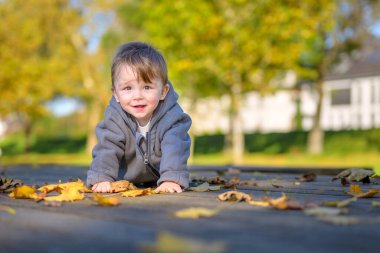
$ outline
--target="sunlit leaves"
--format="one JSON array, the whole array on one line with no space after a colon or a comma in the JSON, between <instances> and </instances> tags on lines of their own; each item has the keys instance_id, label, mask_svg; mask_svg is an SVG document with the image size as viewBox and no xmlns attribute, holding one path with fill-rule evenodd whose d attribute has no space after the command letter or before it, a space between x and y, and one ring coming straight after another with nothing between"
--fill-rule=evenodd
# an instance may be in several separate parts
<instances>
[{"instance_id":1,"label":"sunlit leaves","mask_svg":"<svg viewBox=\"0 0 380 253\"><path fill-rule=\"evenodd\" d=\"M183 237L166 232L159 232L157 236L156 242L153 244L147 244L141 245L142 251L148 253L153 253L151 252L160 253L218 253L225 252L225 244L222 242L205 242L189 238Z\"/></svg>"},{"instance_id":2,"label":"sunlit leaves","mask_svg":"<svg viewBox=\"0 0 380 253\"><path fill-rule=\"evenodd\" d=\"M120 204L120 198L118 197L106 197L99 194L95 194L93 198L90 199L98 203L99 205L104 206L116 206Z\"/></svg>"},{"instance_id":3,"label":"sunlit leaves","mask_svg":"<svg viewBox=\"0 0 380 253\"><path fill-rule=\"evenodd\" d=\"M197 219L201 217L211 217L217 214L219 210L215 209L210 209L199 207L190 207L192 208L183 209L175 212L174 215L178 218L186 218Z\"/></svg>"}]
</instances>

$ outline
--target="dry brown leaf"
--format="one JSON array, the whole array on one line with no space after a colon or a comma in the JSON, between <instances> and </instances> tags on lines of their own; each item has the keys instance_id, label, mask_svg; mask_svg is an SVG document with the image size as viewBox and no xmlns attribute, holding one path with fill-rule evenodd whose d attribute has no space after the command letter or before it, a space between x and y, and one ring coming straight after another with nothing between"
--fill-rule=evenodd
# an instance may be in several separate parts
<instances>
[{"instance_id":1,"label":"dry brown leaf","mask_svg":"<svg viewBox=\"0 0 380 253\"><path fill-rule=\"evenodd\" d=\"M338 179L345 178L350 181L356 181L365 183L369 183L370 181L369 177L370 178L375 173L371 170L359 169L348 169L343 171L337 175L332 179L333 181Z\"/></svg>"},{"instance_id":2,"label":"dry brown leaf","mask_svg":"<svg viewBox=\"0 0 380 253\"><path fill-rule=\"evenodd\" d=\"M71 188L62 188L61 190L61 194L56 196L49 196L44 198L45 201L50 201L67 202L71 202L84 199L85 196L83 192L80 192L77 188L73 187Z\"/></svg>"},{"instance_id":3,"label":"dry brown leaf","mask_svg":"<svg viewBox=\"0 0 380 253\"><path fill-rule=\"evenodd\" d=\"M205 183L205 182L211 184L221 185L225 185L227 182L224 178L217 176L216 177L212 177L208 178L207 177L197 178L193 179L192 182L196 182Z\"/></svg>"},{"instance_id":4,"label":"dry brown leaf","mask_svg":"<svg viewBox=\"0 0 380 253\"><path fill-rule=\"evenodd\" d=\"M215 215L220 211L216 209L210 209L199 207L190 207L192 208L183 209L175 212L174 215L179 218L186 218L197 219L201 217L211 217Z\"/></svg>"},{"instance_id":5,"label":"dry brown leaf","mask_svg":"<svg viewBox=\"0 0 380 253\"><path fill-rule=\"evenodd\" d=\"M342 201L331 201L323 202L322 204L323 206L334 207L343 207L347 206L351 203L357 200L357 198L356 197L352 197L354 198L350 198Z\"/></svg>"},{"instance_id":6,"label":"dry brown leaf","mask_svg":"<svg viewBox=\"0 0 380 253\"><path fill-rule=\"evenodd\" d=\"M125 197L135 197L147 195L153 194L157 194L151 188L147 188L145 189L129 190L121 193L122 196Z\"/></svg>"},{"instance_id":7,"label":"dry brown leaf","mask_svg":"<svg viewBox=\"0 0 380 253\"><path fill-rule=\"evenodd\" d=\"M0 178L0 192L7 193L9 193L13 191L16 187L20 187L22 184L21 180L10 179L6 178Z\"/></svg>"},{"instance_id":8,"label":"dry brown leaf","mask_svg":"<svg viewBox=\"0 0 380 253\"><path fill-rule=\"evenodd\" d=\"M131 190L135 190L138 188L132 184L132 183L126 180L119 180L121 181L112 182L111 185L111 192L117 193L120 192Z\"/></svg>"},{"instance_id":9,"label":"dry brown leaf","mask_svg":"<svg viewBox=\"0 0 380 253\"><path fill-rule=\"evenodd\" d=\"M270 205L277 209L282 210L299 210L303 209L303 206L298 202L294 200L289 199L283 192L282 195L282 196L276 199L265 198L263 199L269 203L269 205Z\"/></svg>"},{"instance_id":10,"label":"dry brown leaf","mask_svg":"<svg viewBox=\"0 0 380 253\"><path fill-rule=\"evenodd\" d=\"M219 195L218 194L218 199L222 201L232 201L239 202L244 201L248 202L252 200L252 197L249 195L245 193L237 191L230 191L223 193Z\"/></svg>"},{"instance_id":11,"label":"dry brown leaf","mask_svg":"<svg viewBox=\"0 0 380 253\"><path fill-rule=\"evenodd\" d=\"M205 183L204 183L195 187L190 187L189 190L192 191L201 192L212 191L216 191L221 190L221 186L220 185L212 186L210 186L207 182Z\"/></svg>"},{"instance_id":12,"label":"dry brown leaf","mask_svg":"<svg viewBox=\"0 0 380 253\"><path fill-rule=\"evenodd\" d=\"M36 189L26 185L23 185L23 186L15 188L12 193L9 194L9 196L14 198L17 199L24 199L22 198L38 200L42 198L43 196L36 193Z\"/></svg>"},{"instance_id":13,"label":"dry brown leaf","mask_svg":"<svg viewBox=\"0 0 380 253\"><path fill-rule=\"evenodd\" d=\"M380 189L371 189L367 192L363 192L359 185L350 185L350 188L348 194L352 195L357 198L370 198L380 193Z\"/></svg>"},{"instance_id":14,"label":"dry brown leaf","mask_svg":"<svg viewBox=\"0 0 380 253\"><path fill-rule=\"evenodd\" d=\"M225 251L225 244L222 242L205 242L201 241L173 235L167 232L159 232L155 244L145 244L141 245L141 251L148 253L220 253Z\"/></svg>"},{"instance_id":15,"label":"dry brown leaf","mask_svg":"<svg viewBox=\"0 0 380 253\"><path fill-rule=\"evenodd\" d=\"M104 206L116 206L120 204L120 198L118 197L106 197L100 194L95 194L93 198L90 199L98 203L99 205Z\"/></svg>"},{"instance_id":16,"label":"dry brown leaf","mask_svg":"<svg viewBox=\"0 0 380 253\"><path fill-rule=\"evenodd\" d=\"M317 176L315 173L309 173L307 174L302 175L304 176L296 177L296 178L298 181L303 182L311 182L316 180Z\"/></svg>"}]
</instances>

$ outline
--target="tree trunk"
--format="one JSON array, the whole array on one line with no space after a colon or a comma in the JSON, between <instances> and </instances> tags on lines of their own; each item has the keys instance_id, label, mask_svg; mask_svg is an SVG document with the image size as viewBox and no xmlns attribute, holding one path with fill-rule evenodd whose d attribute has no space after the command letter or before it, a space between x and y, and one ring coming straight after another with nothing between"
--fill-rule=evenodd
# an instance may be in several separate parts
<instances>
[{"instance_id":1,"label":"tree trunk","mask_svg":"<svg viewBox=\"0 0 380 253\"><path fill-rule=\"evenodd\" d=\"M233 87L231 97L231 104L232 138L232 146L233 164L241 164L243 159L244 149L244 139L243 124L241 116L240 111L242 104L242 98L241 85L236 83Z\"/></svg>"},{"instance_id":2,"label":"tree trunk","mask_svg":"<svg viewBox=\"0 0 380 253\"><path fill-rule=\"evenodd\" d=\"M24 143L23 151L24 153L28 153L30 152L31 144L32 123L32 122L27 116L26 116L22 117L22 118Z\"/></svg>"},{"instance_id":3,"label":"tree trunk","mask_svg":"<svg viewBox=\"0 0 380 253\"><path fill-rule=\"evenodd\" d=\"M86 153L87 155L91 155L93 147L96 145L97 141L95 130L96 125L99 123L101 116L101 104L96 99L92 100L88 103L88 125L87 136L86 149Z\"/></svg>"},{"instance_id":4,"label":"tree trunk","mask_svg":"<svg viewBox=\"0 0 380 253\"><path fill-rule=\"evenodd\" d=\"M322 107L323 97L323 79L318 79L316 85L316 90L318 95L317 102L317 106L316 111L313 118L313 124L308 136L308 152L311 154L321 154L323 151L324 133L322 128L321 127L320 123Z\"/></svg>"}]
</instances>

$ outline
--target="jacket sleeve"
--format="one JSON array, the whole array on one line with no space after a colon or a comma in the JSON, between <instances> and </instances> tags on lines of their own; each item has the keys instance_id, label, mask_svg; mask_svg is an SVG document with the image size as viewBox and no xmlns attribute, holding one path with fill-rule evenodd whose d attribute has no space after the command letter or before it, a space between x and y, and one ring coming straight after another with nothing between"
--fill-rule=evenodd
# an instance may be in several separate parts
<instances>
[{"instance_id":1,"label":"jacket sleeve","mask_svg":"<svg viewBox=\"0 0 380 253\"><path fill-rule=\"evenodd\" d=\"M187 165L187 161L189 157L190 153L190 149L191 141L190 137L188 133L191 125L191 119L187 114L183 113L182 117L169 128L165 133L162 140L161 147L162 155L160 165L160 178L157 182L159 186L162 182L169 181L174 182L180 185L184 188L187 188L189 185L189 173Z\"/></svg>"},{"instance_id":2,"label":"jacket sleeve","mask_svg":"<svg viewBox=\"0 0 380 253\"><path fill-rule=\"evenodd\" d=\"M125 145L125 134L117 123L115 118L110 115L104 118L106 119L99 123L96 128L96 133L98 141L92 152L92 156L93 158L91 166L87 173L87 185L90 186L94 184L99 182L106 181L112 182L117 180L120 163L121 160L124 155Z\"/></svg>"}]
</instances>

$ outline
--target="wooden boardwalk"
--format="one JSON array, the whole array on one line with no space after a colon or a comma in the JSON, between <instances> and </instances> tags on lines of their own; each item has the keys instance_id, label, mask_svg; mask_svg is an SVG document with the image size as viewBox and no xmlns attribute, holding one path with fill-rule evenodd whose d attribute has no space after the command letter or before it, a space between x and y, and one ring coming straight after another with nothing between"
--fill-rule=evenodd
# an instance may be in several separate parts
<instances>
[{"instance_id":1,"label":"wooden boardwalk","mask_svg":"<svg viewBox=\"0 0 380 253\"><path fill-rule=\"evenodd\" d=\"M87 199L72 203L64 203L61 207L46 206L43 202L37 202L30 200L12 200L5 194L0 194L0 205L11 207L17 211L15 215L0 210L0 252L79 252L83 250L87 252L141 252L142 245L156 243L158 233L165 232L210 245L214 242L223 242L225 252L309 252L379 252L380 240L380 208L371 206L371 201L380 201L380 194L372 198L357 200L346 207L349 213L343 216L357 218L358 224L340 225L327 223L310 216L306 216L303 211L295 210L278 211L272 208L257 207L243 203L218 202L217 195L230 189L224 189L219 191L203 192L188 191L180 194L162 194L131 198L122 198L122 204L116 207L102 207ZM226 177L238 176L242 180L254 180L258 186L239 186L238 190L253 195L256 199L265 196L277 198L283 193L300 202L319 203L326 201L338 201L350 198L346 193L348 186L342 186L339 181L331 182L332 175L318 175L316 181L296 183L295 176L302 174L302 170L291 173L259 172L246 171L239 174L227 173ZM78 178L85 180L86 168L53 165L37 167L23 166L3 167L0 176L22 180L26 184L38 184L63 182ZM189 207L221 208L220 212L213 217L196 219L180 219L173 216L173 212ZM215 176L216 167L203 170L198 167L192 173L193 177L208 177ZM375 184L364 185L360 184L363 190L380 187Z\"/></svg>"}]
</instances>

